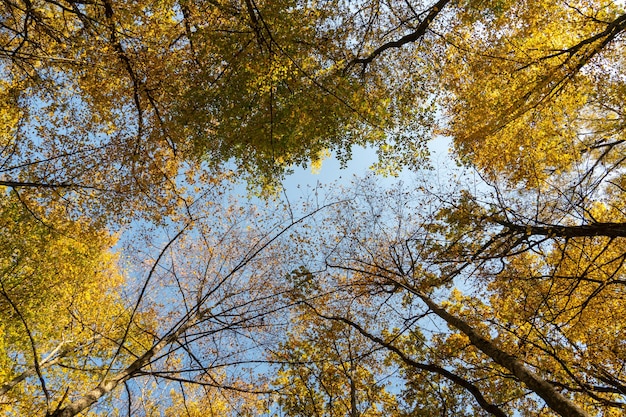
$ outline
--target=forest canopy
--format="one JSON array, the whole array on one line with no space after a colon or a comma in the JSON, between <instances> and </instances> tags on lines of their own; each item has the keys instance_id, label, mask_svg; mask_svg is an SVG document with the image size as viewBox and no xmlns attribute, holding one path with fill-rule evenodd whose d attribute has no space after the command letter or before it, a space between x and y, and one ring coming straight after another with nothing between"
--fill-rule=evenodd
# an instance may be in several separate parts
<instances>
[{"instance_id":1,"label":"forest canopy","mask_svg":"<svg viewBox=\"0 0 626 417\"><path fill-rule=\"evenodd\" d=\"M626 407L625 237L626 161L626 7L622 1L380 0L161 0L0 0L0 409L6 416L149 415L423 416L620 416ZM378 159L370 176L347 183L322 186L296 202L281 193L283 182L296 167L317 167L331 155L346 165L357 147L376 148ZM449 166L438 168L430 156L431 145L450 141ZM403 173L403 181L392 185L375 177ZM246 184L249 194L236 199L233 186Z\"/></svg>"}]
</instances>

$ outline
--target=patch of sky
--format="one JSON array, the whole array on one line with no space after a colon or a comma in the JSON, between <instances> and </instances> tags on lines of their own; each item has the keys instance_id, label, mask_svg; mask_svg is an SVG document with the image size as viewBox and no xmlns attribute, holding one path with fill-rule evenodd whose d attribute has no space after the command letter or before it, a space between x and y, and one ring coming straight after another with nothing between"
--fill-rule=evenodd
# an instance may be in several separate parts
<instances>
[{"instance_id":1,"label":"patch of sky","mask_svg":"<svg viewBox=\"0 0 626 417\"><path fill-rule=\"evenodd\" d=\"M310 193L323 184L348 185L356 177L362 177L373 174L373 166L379 161L377 151L374 147L359 147L352 149L352 158L343 167L341 162L333 154L323 160L319 169L315 172L310 168L295 167L292 174L287 176L282 185L286 196L290 199L299 198ZM428 148L431 156L432 166L442 175L448 175L448 167L453 165L449 151L451 144L447 138L440 137L430 142ZM399 181L412 181L418 173L405 169L396 177L378 177L384 184L390 186Z\"/></svg>"}]
</instances>

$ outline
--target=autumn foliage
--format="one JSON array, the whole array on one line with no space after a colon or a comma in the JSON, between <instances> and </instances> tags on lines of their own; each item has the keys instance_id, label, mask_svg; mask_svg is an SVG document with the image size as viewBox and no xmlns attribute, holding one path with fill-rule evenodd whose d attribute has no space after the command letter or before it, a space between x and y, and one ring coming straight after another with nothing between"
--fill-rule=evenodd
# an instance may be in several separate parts
<instances>
[{"instance_id":1,"label":"autumn foliage","mask_svg":"<svg viewBox=\"0 0 626 417\"><path fill-rule=\"evenodd\" d=\"M419 0L415 1L185 0L144 1L0 0L0 411L6 416L206 416L244 415L311 416L620 416L626 410L625 341L626 179L624 168L626 81L625 41L626 9L622 1ZM321 186L297 202L283 194L283 181L297 165L323 171L322 161L331 156L348 165L355 147L375 148L378 158L371 176L339 185ZM451 144L445 168L429 152L444 140ZM393 185L375 178L403 173L403 181Z\"/></svg>"}]
</instances>

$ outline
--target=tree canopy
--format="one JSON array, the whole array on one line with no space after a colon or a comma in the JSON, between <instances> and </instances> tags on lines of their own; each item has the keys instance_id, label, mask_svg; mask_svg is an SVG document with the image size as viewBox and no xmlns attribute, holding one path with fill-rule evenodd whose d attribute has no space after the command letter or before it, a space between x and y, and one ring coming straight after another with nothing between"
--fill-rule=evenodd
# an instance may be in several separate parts
<instances>
[{"instance_id":1,"label":"tree canopy","mask_svg":"<svg viewBox=\"0 0 626 417\"><path fill-rule=\"evenodd\" d=\"M5 415L73 416L78 415L179 415L392 416L427 415L618 416L626 409L625 344L626 179L624 150L626 125L626 7L622 1L384 0L161 0L1 0L0 17L0 407ZM323 189L297 203L280 195L282 182L296 166L317 166L331 154L347 165L356 146L377 149L376 174L413 173L413 178L388 187L373 176ZM450 166L438 169L429 156L430 143L451 142ZM234 198L233 184L246 184L251 192L246 198Z\"/></svg>"}]
</instances>

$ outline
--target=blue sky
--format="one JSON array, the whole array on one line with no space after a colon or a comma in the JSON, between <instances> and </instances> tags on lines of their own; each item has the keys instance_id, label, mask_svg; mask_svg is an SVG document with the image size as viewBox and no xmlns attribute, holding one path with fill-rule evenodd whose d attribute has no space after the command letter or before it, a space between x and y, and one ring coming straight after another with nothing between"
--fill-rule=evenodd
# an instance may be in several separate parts
<instances>
[{"instance_id":1,"label":"blue sky","mask_svg":"<svg viewBox=\"0 0 626 417\"><path fill-rule=\"evenodd\" d=\"M307 195L315 188L316 184L328 184L334 182L341 184L347 184L354 176L362 177L372 172L370 168L378 159L375 148L354 147L352 151L352 159L348 162L346 167L342 169L339 161L333 156L324 160L320 171L316 174L312 173L310 168L305 169L300 167L295 168L293 174L287 177L283 184L284 189L290 200L296 199ZM428 144L431 154L430 159L435 167L440 168L444 167L451 162L449 155L450 142L447 138L437 137ZM405 170L398 179L410 181L414 173ZM389 184L395 182L397 178L389 178Z\"/></svg>"}]
</instances>

